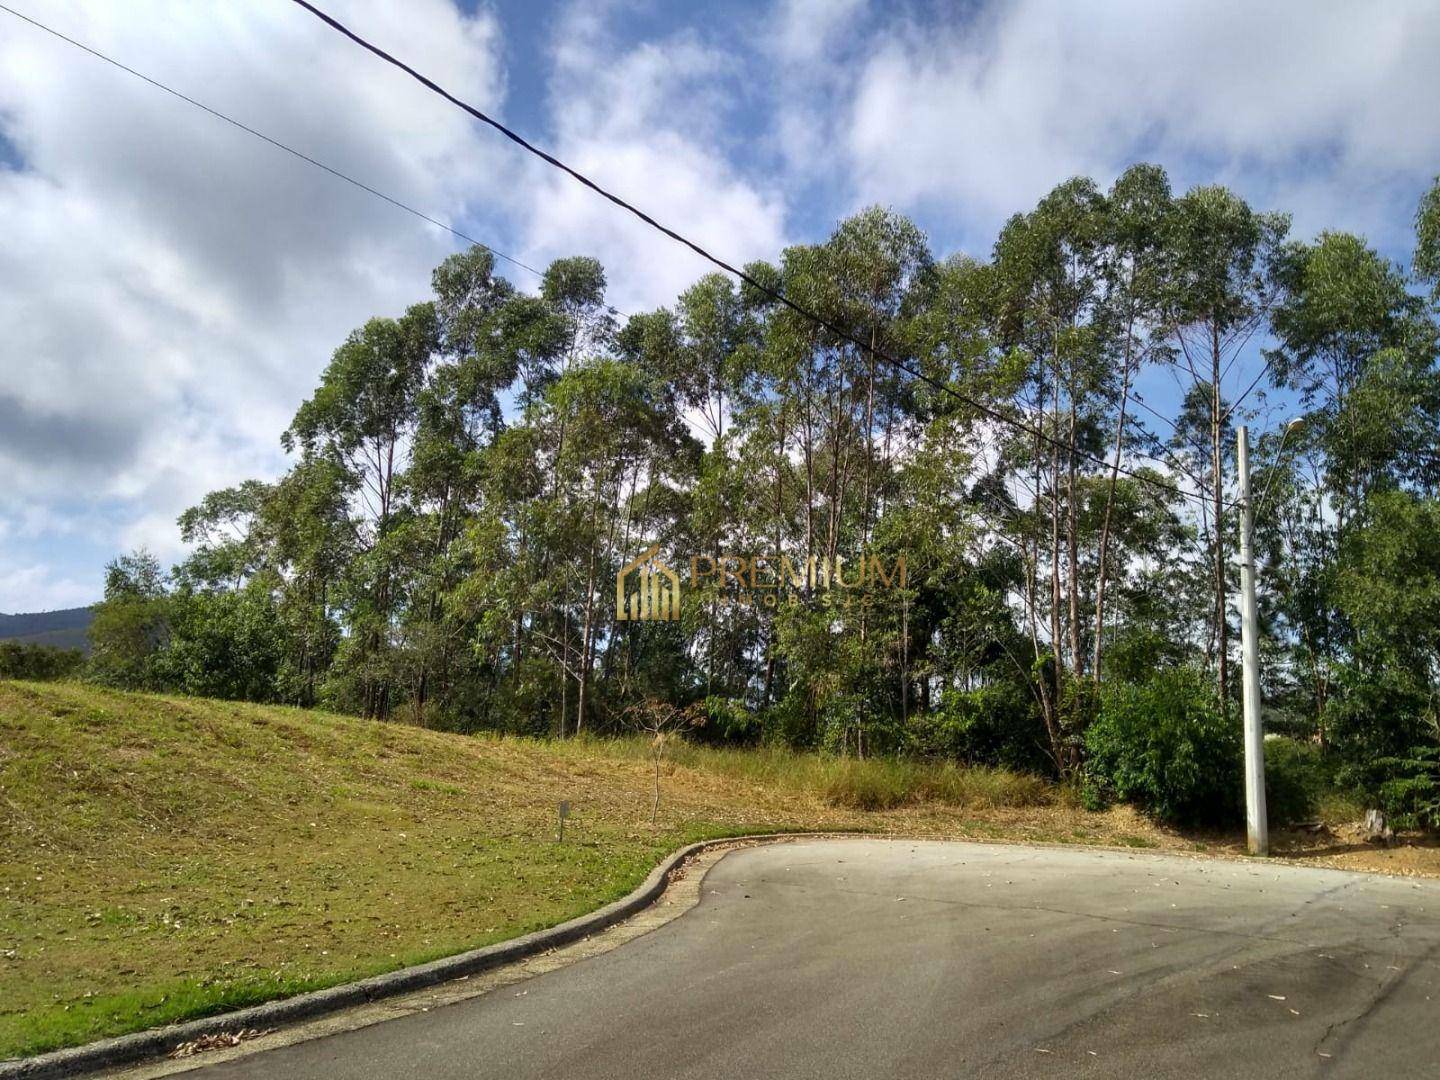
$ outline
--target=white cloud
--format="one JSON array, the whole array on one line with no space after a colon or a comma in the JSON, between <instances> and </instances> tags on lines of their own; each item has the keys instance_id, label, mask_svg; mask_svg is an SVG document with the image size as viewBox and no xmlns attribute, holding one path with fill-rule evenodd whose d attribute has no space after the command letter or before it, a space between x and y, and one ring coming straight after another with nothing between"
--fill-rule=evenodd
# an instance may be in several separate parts
<instances>
[{"instance_id":1,"label":"white cloud","mask_svg":"<svg viewBox=\"0 0 1440 1080\"><path fill-rule=\"evenodd\" d=\"M768 26L760 45L767 46L775 57L799 66L812 67L823 66L829 53L843 40L849 30L862 17L868 5L867 0L782 0L777 6L776 21L778 25L772 34Z\"/></svg>"},{"instance_id":2,"label":"white cloud","mask_svg":"<svg viewBox=\"0 0 1440 1080\"><path fill-rule=\"evenodd\" d=\"M345 333L375 313L393 313L427 294L429 272L455 245L449 236L7 15L0 15L0 131L20 154L22 170L0 170L0 217L7 225L0 256L0 319L7 327L5 376L0 385L0 521L62 519L85 530L87 541L120 547L138 539L165 553L176 550L175 515L210 488L280 470L279 435ZM283 0L196 4L183 0L148 0L121 5L97 0L51 4L35 14L51 26L442 219L505 187L505 158L474 122ZM412 57L465 97L494 109L503 96L499 30L492 14L464 17L448 0L336 3L337 16ZM8 570L7 586L38 597L44 588L30 566ZM55 596L73 597L61 580Z\"/></svg>"},{"instance_id":3,"label":"white cloud","mask_svg":"<svg viewBox=\"0 0 1440 1080\"><path fill-rule=\"evenodd\" d=\"M1228 182L1261 207L1294 210L1300 236L1328 226L1359 230L1394 253L1406 249L1415 199L1440 165L1440 7L1416 0L1361 7L1333 0L1294 6L1129 0L1083 5L1037 0L971 5L884 5L862 0L777 0L767 19L725 20L642 2L570 2L552 22L547 52L516 58L544 75L551 147L565 160L732 262L770 257L869 201L900 207L942 239L984 251L1003 219L1076 173L1106 182L1136 159L1165 164L1175 183ZM0 608L51 607L95 597L103 552L145 542L165 556L176 551L175 515L209 489L283 468L277 438L343 335L374 314L393 314L426 294L430 269L456 244L453 238L0 13L0 132L25 163L19 172L0 165L0 317L7 329L0 379ZM607 266L613 304L630 312L666 303L711 266L603 199L537 162L283 0L51 0L37 17L445 221L490 220L476 234L506 238L495 217L508 216L526 261L593 253ZM484 108L503 106L502 27L488 6L467 17L449 0L331 0L337 15Z\"/></svg>"},{"instance_id":4,"label":"white cloud","mask_svg":"<svg viewBox=\"0 0 1440 1080\"><path fill-rule=\"evenodd\" d=\"M590 177L723 258L737 263L776 255L784 243L785 206L780 194L761 191L744 177L726 155L730 88L740 73L733 58L688 33L628 47L611 32L604 7L574 5L559 23L553 49L554 71L550 88L557 118L556 154ZM550 169L536 168L531 175L528 246L549 256L595 254L607 268L613 304L629 312L672 302L678 292L715 267L574 181Z\"/></svg>"},{"instance_id":5,"label":"white cloud","mask_svg":"<svg viewBox=\"0 0 1440 1080\"><path fill-rule=\"evenodd\" d=\"M872 56L856 79L845 124L856 198L927 208L988 237L999 222L1072 174L1091 174L1104 182L1137 158L1167 163L1178 183L1224 181L1297 212L1297 230L1405 223L1393 203L1402 189L1411 202L1440 157L1440 120L1433 104L1440 95L1440 8L1415 0L1401 0L1378 7L1335 2L1264 7L1241 2L1166 4L1130 0L1090 6L1026 0L961 15L949 26L895 23L876 38Z\"/></svg>"},{"instance_id":6,"label":"white cloud","mask_svg":"<svg viewBox=\"0 0 1440 1080\"><path fill-rule=\"evenodd\" d=\"M95 586L91 583L56 574L53 567L41 564L10 565L0 558L0 610L10 613L56 610L85 606L97 600Z\"/></svg>"}]
</instances>

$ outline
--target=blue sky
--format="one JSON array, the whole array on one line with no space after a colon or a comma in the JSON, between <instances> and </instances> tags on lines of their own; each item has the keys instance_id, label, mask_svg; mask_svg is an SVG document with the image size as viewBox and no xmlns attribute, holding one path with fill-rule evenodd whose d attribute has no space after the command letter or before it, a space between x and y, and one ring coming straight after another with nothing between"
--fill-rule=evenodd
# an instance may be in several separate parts
<instances>
[{"instance_id":1,"label":"blue sky","mask_svg":"<svg viewBox=\"0 0 1440 1080\"><path fill-rule=\"evenodd\" d=\"M1106 183L1139 159L1164 164L1177 190L1199 183L1228 183L1259 207L1291 211L1299 237L1330 227L1361 232L1395 260L1408 260L1414 204L1440 167L1440 5L1402 0L1371 6L1336 3L1131 2L779 0L560 3L332 0L334 14L732 260L774 256L785 244L821 239L841 216L875 202L909 213L929 232L935 252L986 254L1001 222L1073 174ZM208 490L285 468L277 437L350 327L424 297L430 268L456 246L454 240L0 13L0 222L0 316L7 327L0 405L0 612L68 606L96 598L104 561L142 543L170 561L182 554L173 519ZM665 303L706 267L330 33L286 0L15 0L24 12L535 265L572 252L598 255L609 269L612 302L628 312ZM1151 401L1174 398L1157 382Z\"/></svg>"}]
</instances>

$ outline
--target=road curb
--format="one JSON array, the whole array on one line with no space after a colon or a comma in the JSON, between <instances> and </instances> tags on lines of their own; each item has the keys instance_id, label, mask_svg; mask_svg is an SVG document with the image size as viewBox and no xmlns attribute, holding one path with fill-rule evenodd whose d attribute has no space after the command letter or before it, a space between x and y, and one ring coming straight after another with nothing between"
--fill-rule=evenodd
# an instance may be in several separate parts
<instances>
[{"instance_id":1,"label":"road curb","mask_svg":"<svg viewBox=\"0 0 1440 1080\"><path fill-rule=\"evenodd\" d=\"M620 922L653 903L666 889L670 875L693 856L713 847L736 843L797 839L829 834L780 833L718 838L687 845L661 861L632 893L601 908L553 927L499 943L358 981L190 1021L156 1028L25 1058L0 1062L0 1080L50 1080L71 1077L167 1055L176 1045L212 1032L262 1029L314 1018L482 972L566 945Z\"/></svg>"},{"instance_id":2,"label":"road curb","mask_svg":"<svg viewBox=\"0 0 1440 1080\"><path fill-rule=\"evenodd\" d=\"M666 889L671 873L699 853L719 846L815 839L861 839L900 842L955 842L1061 850L1079 849L1143 857L1178 857L1198 861L1222 861L1268 869L1279 866L1345 872L1337 868L1294 863L1265 862L1232 855L1100 845L1035 842L969 837L924 837L832 830L751 834L707 840L684 846L661 861L632 893L590 913L555 926L503 942L361 980L241 1009L24 1058L0 1061L0 1080L58 1080L169 1055L176 1045L215 1032L268 1028L316 1018L493 969L575 942L625 920L656 901Z\"/></svg>"}]
</instances>

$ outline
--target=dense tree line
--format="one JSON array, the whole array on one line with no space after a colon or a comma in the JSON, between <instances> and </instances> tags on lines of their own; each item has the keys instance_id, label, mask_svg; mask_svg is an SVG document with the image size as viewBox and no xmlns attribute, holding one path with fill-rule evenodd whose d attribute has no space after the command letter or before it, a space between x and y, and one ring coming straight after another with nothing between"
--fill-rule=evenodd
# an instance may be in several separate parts
<instances>
[{"instance_id":1,"label":"dense tree line","mask_svg":"<svg viewBox=\"0 0 1440 1080\"><path fill-rule=\"evenodd\" d=\"M912 221L877 208L843 221L826 242L792 247L748 273L850 332L840 337L759 290L704 276L667 308L623 318L606 305L604 268L588 257L556 260L533 293L510 284L480 247L450 257L433 274L433 295L396 318L374 318L346 338L282 438L294 464L283 477L215 492L179 520L194 553L169 575L142 553L112 563L94 630L96 672L118 683L335 708L441 726L557 734L615 730L638 701L704 702L706 738L774 741L852 753L915 752L1071 774L1109 754L1140 693L1214 719L1203 731L1237 725L1234 429L1257 399L1226 400L1236 363L1301 401L1303 421L1265 434L1255 452L1269 722L1334 747L1377 785L1423 779L1435 746L1440 665L1440 391L1435 313L1440 302L1440 187L1421 203L1413 268L1401 268L1349 233L1293 240L1285 215L1258 212L1220 186L1174 194L1162 169L1140 165L1103 190L1087 179L1068 181L1004 226L988 260L935 256ZM615 572L652 544L677 567L696 554L741 551L825 560L860 552L907 560L905 584L852 611L803 585L773 609L736 603L721 575L686 593L678 622L617 621ZM1164 417L1136 388L1147 371L1176 380L1179 415ZM925 374L918 380L877 357L877 350Z\"/></svg>"},{"instance_id":2,"label":"dense tree line","mask_svg":"<svg viewBox=\"0 0 1440 1080\"><path fill-rule=\"evenodd\" d=\"M39 680L58 679L78 674L85 665L85 653L79 649L67 649L43 644L10 640L0 640L0 678Z\"/></svg>"}]
</instances>

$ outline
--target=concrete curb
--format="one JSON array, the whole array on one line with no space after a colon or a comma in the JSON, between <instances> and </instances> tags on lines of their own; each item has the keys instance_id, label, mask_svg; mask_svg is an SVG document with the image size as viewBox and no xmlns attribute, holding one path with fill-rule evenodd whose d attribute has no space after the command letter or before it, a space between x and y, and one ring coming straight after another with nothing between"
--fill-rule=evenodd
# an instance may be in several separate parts
<instances>
[{"instance_id":1,"label":"concrete curb","mask_svg":"<svg viewBox=\"0 0 1440 1080\"><path fill-rule=\"evenodd\" d=\"M771 840L799 839L822 834L784 833L719 838L688 845L665 858L632 893L595 911L556 926L482 948L354 982L207 1017L29 1057L0 1062L0 1080L48 1080L85 1074L168 1054L178 1044L212 1032L271 1027L324 1015L485 971L574 942L624 920L655 901L665 891L670 874L696 854L718 845Z\"/></svg>"},{"instance_id":2,"label":"concrete curb","mask_svg":"<svg viewBox=\"0 0 1440 1080\"><path fill-rule=\"evenodd\" d=\"M0 1060L0 1080L50 1080L73 1077L167 1055L176 1045L213 1032L269 1028L322 1016L496 968L574 942L624 920L654 902L665 891L670 874L698 853L717 846L814 839L845 839L956 842L1062 850L1082 849L1134 856L1165 856L1210 861L1219 860L1268 867L1305 864L1260 862L1245 857L1103 845L1070 844L972 838L918 837L832 830L817 832L769 833L717 838L685 846L664 859L632 893L604 907L561 924L514 939L354 982L198 1019L20 1059ZM1324 866L1304 866L1308 869L1332 869Z\"/></svg>"}]
</instances>

